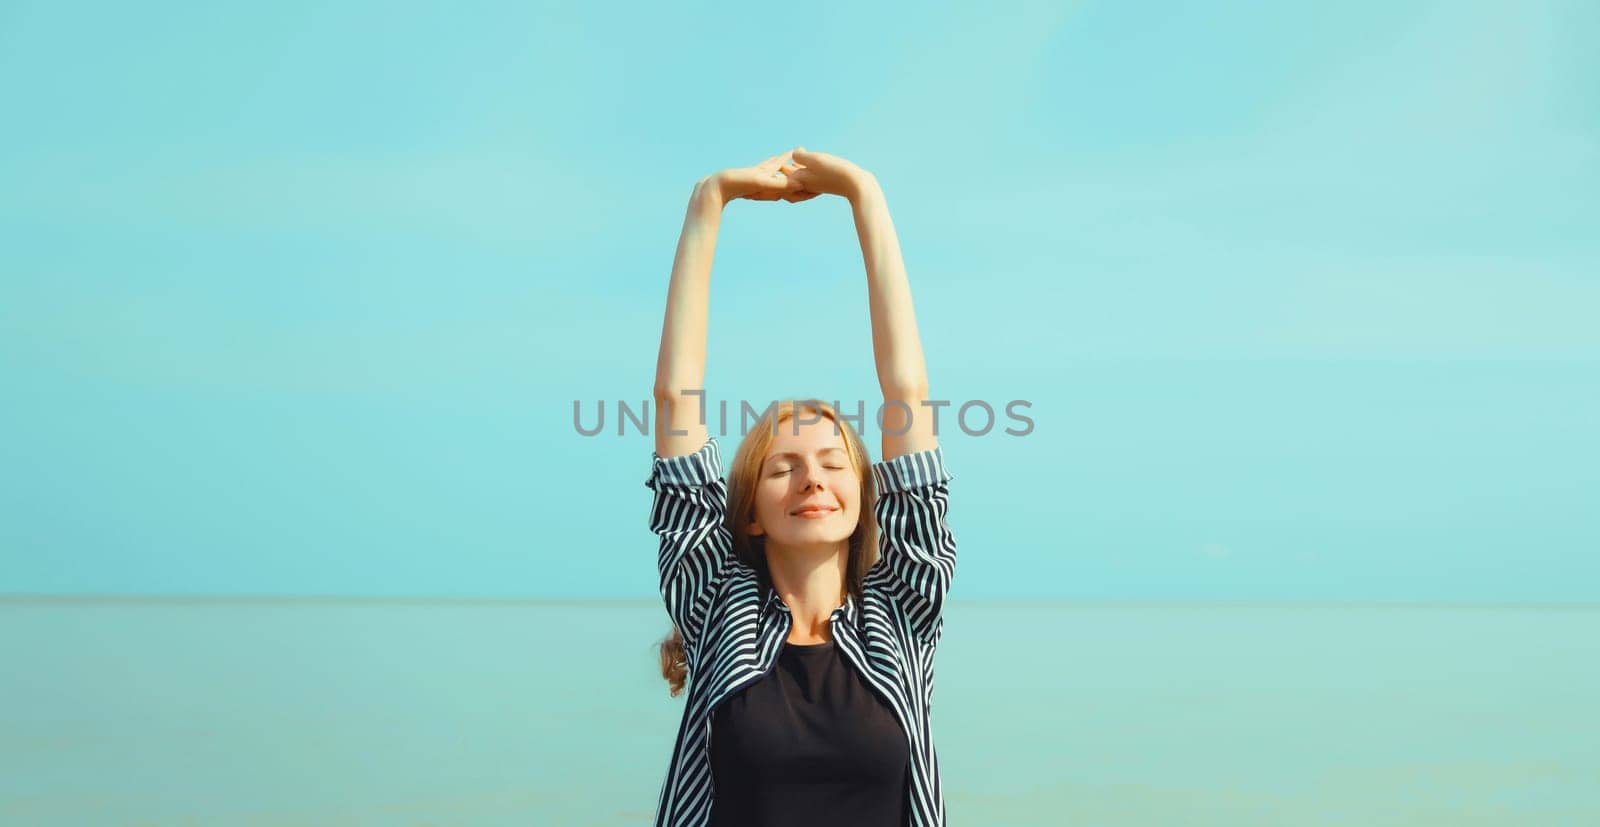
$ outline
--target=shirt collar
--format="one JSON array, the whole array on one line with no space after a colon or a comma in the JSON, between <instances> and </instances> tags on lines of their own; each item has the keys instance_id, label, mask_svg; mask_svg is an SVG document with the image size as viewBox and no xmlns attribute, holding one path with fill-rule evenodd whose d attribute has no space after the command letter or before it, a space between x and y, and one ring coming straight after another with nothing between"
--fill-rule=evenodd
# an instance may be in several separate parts
<instances>
[{"instance_id":1,"label":"shirt collar","mask_svg":"<svg viewBox=\"0 0 1600 827\"><path fill-rule=\"evenodd\" d=\"M844 601L832 611L830 618L842 615L846 619L847 623L853 625L856 621L859 607L853 594L847 591ZM773 586L769 584L767 588L767 597L765 603L765 610L769 613L775 613L790 614L790 609Z\"/></svg>"}]
</instances>

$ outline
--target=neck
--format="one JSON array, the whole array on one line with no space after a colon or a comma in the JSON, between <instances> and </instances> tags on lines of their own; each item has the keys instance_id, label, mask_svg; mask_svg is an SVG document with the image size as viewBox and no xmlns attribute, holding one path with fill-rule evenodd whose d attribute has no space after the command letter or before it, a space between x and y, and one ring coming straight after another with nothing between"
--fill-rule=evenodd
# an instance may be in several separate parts
<instances>
[{"instance_id":1,"label":"neck","mask_svg":"<svg viewBox=\"0 0 1600 827\"><path fill-rule=\"evenodd\" d=\"M843 604L845 597L845 577L848 561L848 542L815 546L786 546L768 541L766 548L767 565L774 589L789 608L795 632L808 637L828 638L829 619L833 610Z\"/></svg>"}]
</instances>

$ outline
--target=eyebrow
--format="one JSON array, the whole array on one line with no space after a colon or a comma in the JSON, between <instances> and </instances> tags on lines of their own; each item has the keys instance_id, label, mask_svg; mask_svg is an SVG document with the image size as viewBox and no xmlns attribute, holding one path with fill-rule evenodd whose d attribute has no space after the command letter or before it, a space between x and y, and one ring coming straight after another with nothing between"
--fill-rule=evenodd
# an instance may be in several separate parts
<instances>
[{"instance_id":1,"label":"eyebrow","mask_svg":"<svg viewBox=\"0 0 1600 827\"><path fill-rule=\"evenodd\" d=\"M769 461L781 458L800 458L804 454L797 452L778 452L767 458ZM835 446L817 450L817 455L834 452L844 453L848 454L843 448Z\"/></svg>"}]
</instances>

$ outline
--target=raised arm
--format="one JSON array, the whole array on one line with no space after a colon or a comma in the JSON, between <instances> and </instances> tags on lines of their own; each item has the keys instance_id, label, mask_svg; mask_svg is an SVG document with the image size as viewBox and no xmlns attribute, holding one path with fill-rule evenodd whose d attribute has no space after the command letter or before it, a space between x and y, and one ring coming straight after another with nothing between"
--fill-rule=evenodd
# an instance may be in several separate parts
<instances>
[{"instance_id":1,"label":"raised arm","mask_svg":"<svg viewBox=\"0 0 1600 827\"><path fill-rule=\"evenodd\" d=\"M677 457L693 453L710 438L701 414L704 389L710 277L724 200L712 175L698 181L692 191L675 256L667 298L653 393L658 413L654 429L655 453L662 457Z\"/></svg>"},{"instance_id":2,"label":"raised arm","mask_svg":"<svg viewBox=\"0 0 1600 827\"><path fill-rule=\"evenodd\" d=\"M901 456L938 447L932 409L920 404L929 398L926 366L902 255L883 192L875 178L867 174L850 200L867 274L872 335L877 373L885 404L881 460L891 460Z\"/></svg>"},{"instance_id":3,"label":"raised arm","mask_svg":"<svg viewBox=\"0 0 1600 827\"><path fill-rule=\"evenodd\" d=\"M806 189L845 196L851 204L867 275L871 325L876 369L885 404L881 460L938 447L932 409L920 403L929 398L927 372L914 313L910 289L898 241L883 192L875 176L851 162L836 155L808 151L801 147L792 153L800 168L791 176Z\"/></svg>"},{"instance_id":4,"label":"raised arm","mask_svg":"<svg viewBox=\"0 0 1600 827\"><path fill-rule=\"evenodd\" d=\"M799 202L814 197L788 178L786 170L792 163L792 152L785 152L748 167L727 169L699 180L692 191L672 269L653 392L658 414L654 430L656 454L663 457L683 456L697 451L709 438L703 414L710 278L721 217L725 205L734 199Z\"/></svg>"},{"instance_id":5,"label":"raised arm","mask_svg":"<svg viewBox=\"0 0 1600 827\"><path fill-rule=\"evenodd\" d=\"M850 198L867 272L872 334L877 372L885 403L881 458L873 467L878 495L874 510L880 531L880 564L903 588L898 604L910 629L924 642L936 646L942 634L943 605L953 577L956 559L956 542L947 520L949 475L934 430L933 410L920 403L928 398L928 380L907 276L884 194L873 176L864 172Z\"/></svg>"}]
</instances>

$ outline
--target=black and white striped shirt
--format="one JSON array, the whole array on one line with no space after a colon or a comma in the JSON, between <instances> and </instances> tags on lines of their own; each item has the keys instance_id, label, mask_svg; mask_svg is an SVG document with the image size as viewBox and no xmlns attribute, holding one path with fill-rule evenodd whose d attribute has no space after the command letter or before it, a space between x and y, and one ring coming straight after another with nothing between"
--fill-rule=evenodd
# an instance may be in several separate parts
<instances>
[{"instance_id":1,"label":"black and white striped shirt","mask_svg":"<svg viewBox=\"0 0 1600 827\"><path fill-rule=\"evenodd\" d=\"M755 570L736 558L724 521L727 497L718 442L714 435L694 454L664 458L655 453L646 486L654 491L650 527L659 537L660 588L669 615L683 636L689 672L686 706L658 803L654 827L704 827L712 814L713 780L709 754L711 714L719 702L765 676L775 663L793 625L789 608L770 585L763 594ZM947 820L929 723L935 651L942 632L942 608L955 566L956 542L946 522L949 475L938 447L873 463L880 558L865 575L862 600L848 594L829 620L840 653L892 707L910 746L910 815L914 827L943 827Z\"/></svg>"}]
</instances>

